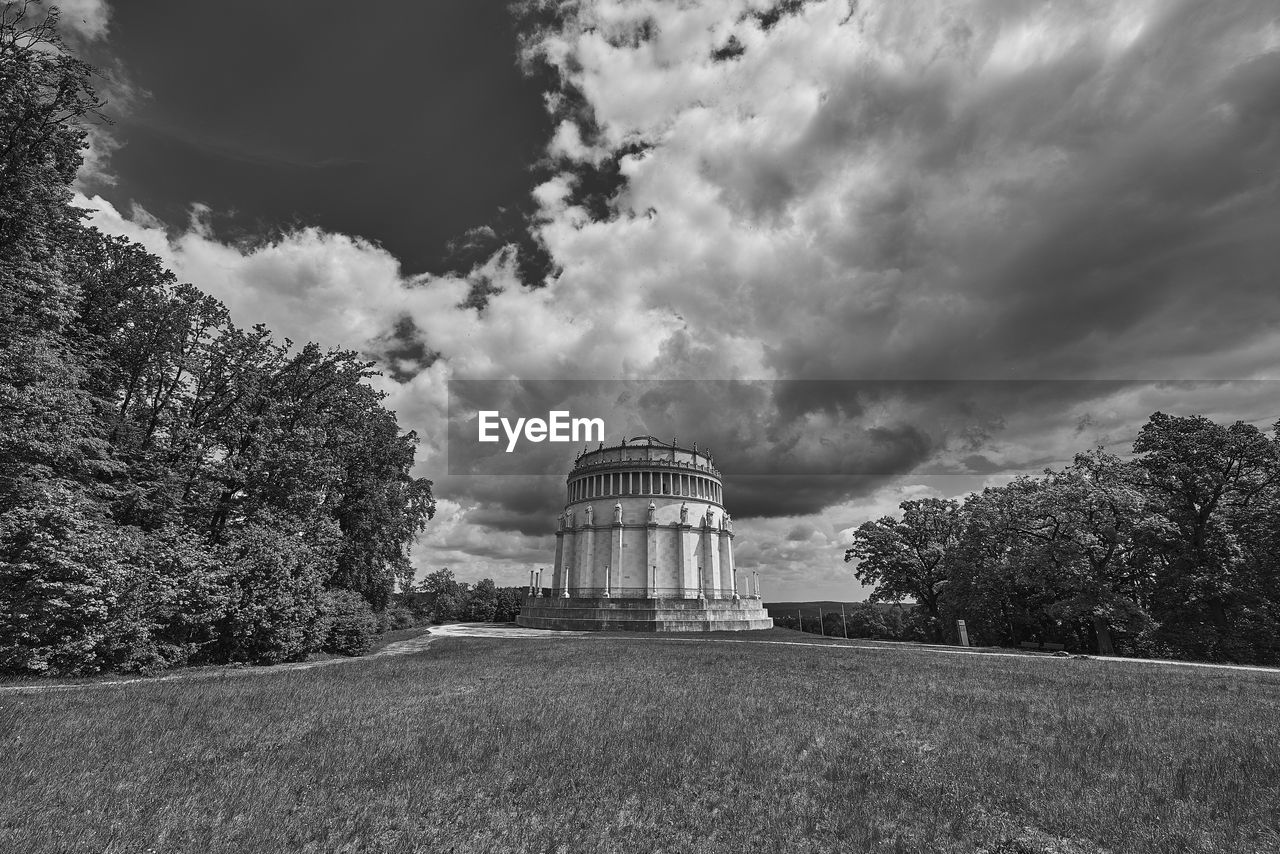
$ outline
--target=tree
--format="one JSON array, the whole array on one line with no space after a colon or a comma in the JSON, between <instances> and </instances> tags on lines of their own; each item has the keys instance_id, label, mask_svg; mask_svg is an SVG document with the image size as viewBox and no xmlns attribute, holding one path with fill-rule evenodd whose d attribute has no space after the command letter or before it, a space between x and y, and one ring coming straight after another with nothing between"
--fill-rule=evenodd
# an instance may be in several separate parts
<instances>
[{"instance_id":1,"label":"tree","mask_svg":"<svg viewBox=\"0 0 1280 854\"><path fill-rule=\"evenodd\" d=\"M1276 573L1275 560L1260 553L1256 545L1267 541L1274 526L1277 484L1280 480L1280 457L1276 437L1269 439L1250 424L1219 425L1202 416L1178 417L1156 412L1144 426L1134 444L1150 509L1168 523L1161 531L1146 540L1147 554L1159 573L1152 603L1153 615L1162 625L1163 642L1201 659L1270 660L1278 654L1273 640L1280 625L1280 608L1274 596Z\"/></svg>"},{"instance_id":2,"label":"tree","mask_svg":"<svg viewBox=\"0 0 1280 854\"><path fill-rule=\"evenodd\" d=\"M333 590L325 593L322 599L322 610L324 622L324 638L321 649L326 652L351 656L363 655L368 652L378 631L378 621L368 603L360 594L345 590Z\"/></svg>"},{"instance_id":3,"label":"tree","mask_svg":"<svg viewBox=\"0 0 1280 854\"><path fill-rule=\"evenodd\" d=\"M416 435L403 432L368 381L377 373L354 352L276 341L263 326L238 329L220 303L177 278L141 246L85 227L69 200L88 121L101 105L92 88L90 67L69 54L57 36L57 12L39 16L36 3L5 3L0 9L0 541L0 617L22 627L0 626L0 667L46 672L87 672L96 668L149 669L195 660L277 661L297 658L319 648L323 590L351 590L377 608L384 608L397 580L410 578L409 546L435 512L430 480L412 477Z\"/></svg>"},{"instance_id":4,"label":"tree","mask_svg":"<svg viewBox=\"0 0 1280 854\"><path fill-rule=\"evenodd\" d=\"M77 505L77 498L72 492L0 515L0 669L75 676L105 670L145 672L203 660L216 637L211 626L225 615L229 602L227 572L201 548L201 544L181 531L171 529L148 535L135 528L116 526Z\"/></svg>"},{"instance_id":5,"label":"tree","mask_svg":"<svg viewBox=\"0 0 1280 854\"><path fill-rule=\"evenodd\" d=\"M952 557L958 545L961 525L960 504L954 500L929 498L901 502L902 520L887 516L862 525L854 532L852 545L845 552L845 562L858 561L854 575L861 582L875 587L869 602L894 602L911 597L922 605L933 622L931 633L938 642L943 638L939 609L939 594L949 575Z\"/></svg>"},{"instance_id":6,"label":"tree","mask_svg":"<svg viewBox=\"0 0 1280 854\"><path fill-rule=\"evenodd\" d=\"M1140 539L1156 535L1160 521L1149 512L1133 467L1100 450L1077 455L1072 466L1061 472L1048 474L1031 514L1035 526L1024 531L1025 535L1038 541L1057 574L1056 583L1062 595L1051 611L1053 616L1066 622L1086 620L1094 632L1097 653L1107 655L1115 653L1111 632L1116 626L1132 636L1151 629L1154 624L1144 605L1152 576L1134 556Z\"/></svg>"},{"instance_id":7,"label":"tree","mask_svg":"<svg viewBox=\"0 0 1280 854\"><path fill-rule=\"evenodd\" d=\"M310 546L310 538L297 520L268 516L238 529L219 549L219 556L230 574L232 598L218 631L221 660L269 664L299 660L320 649L328 634L321 597L324 579L330 572L321 549Z\"/></svg>"},{"instance_id":8,"label":"tree","mask_svg":"<svg viewBox=\"0 0 1280 854\"><path fill-rule=\"evenodd\" d=\"M476 584L470 593L463 618L468 621L483 622L494 622L498 607L499 597L495 583L489 578L484 578Z\"/></svg>"},{"instance_id":9,"label":"tree","mask_svg":"<svg viewBox=\"0 0 1280 854\"><path fill-rule=\"evenodd\" d=\"M420 584L420 590L427 602L432 621L438 623L458 619L462 614L465 604L464 587L456 580L451 570L447 567L428 574Z\"/></svg>"},{"instance_id":10,"label":"tree","mask_svg":"<svg viewBox=\"0 0 1280 854\"><path fill-rule=\"evenodd\" d=\"M518 615L525 593L525 588L519 587L503 587L497 589L497 597L495 613L492 619L496 622L513 622Z\"/></svg>"},{"instance_id":11,"label":"tree","mask_svg":"<svg viewBox=\"0 0 1280 854\"><path fill-rule=\"evenodd\" d=\"M853 638L886 639L895 639L876 605L869 602L862 602L847 606L845 616L841 630L842 635L847 628L848 637Z\"/></svg>"},{"instance_id":12,"label":"tree","mask_svg":"<svg viewBox=\"0 0 1280 854\"><path fill-rule=\"evenodd\" d=\"M955 575L945 595L948 615L967 619L971 635L983 642L1014 643L1028 635L1041 639L1061 639L1091 633L1098 653L1113 654L1112 629L1118 626L1131 636L1150 628L1151 621L1143 606L1145 575L1133 558L1136 533L1154 524L1134 483L1133 468L1100 451L1077 456L1072 466L1060 472L1047 471L1042 478L1021 478L1004 487L990 488L965 503L966 524Z\"/></svg>"},{"instance_id":13,"label":"tree","mask_svg":"<svg viewBox=\"0 0 1280 854\"><path fill-rule=\"evenodd\" d=\"M70 185L80 164L85 135L81 122L102 106L91 88L91 67L68 53L58 34L56 9L45 16L33 16L31 3L5 3L0 9L0 331L0 506L0 510L31 500L40 502L56 480L63 491L86 485L112 465L96 416L97 401L81 387L86 371L84 354L76 347L74 324L80 290L65 276L67 265L60 248L79 227L80 213L70 206Z\"/></svg>"}]
</instances>

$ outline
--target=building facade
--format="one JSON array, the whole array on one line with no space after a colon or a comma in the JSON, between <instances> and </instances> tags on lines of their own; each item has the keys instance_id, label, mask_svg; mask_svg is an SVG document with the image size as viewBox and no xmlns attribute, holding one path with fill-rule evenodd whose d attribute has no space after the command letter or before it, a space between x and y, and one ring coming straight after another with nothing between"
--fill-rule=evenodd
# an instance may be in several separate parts
<instances>
[{"instance_id":1,"label":"building facade","mask_svg":"<svg viewBox=\"0 0 1280 854\"><path fill-rule=\"evenodd\" d=\"M733 559L733 521L725 509L722 480L709 452L645 436L580 454L566 480L566 506L557 520L555 561L547 570L536 571L530 581L530 596L518 620L521 625L550 628L626 629L660 631L767 628L773 625L760 602L756 575L741 576Z\"/></svg>"}]
</instances>

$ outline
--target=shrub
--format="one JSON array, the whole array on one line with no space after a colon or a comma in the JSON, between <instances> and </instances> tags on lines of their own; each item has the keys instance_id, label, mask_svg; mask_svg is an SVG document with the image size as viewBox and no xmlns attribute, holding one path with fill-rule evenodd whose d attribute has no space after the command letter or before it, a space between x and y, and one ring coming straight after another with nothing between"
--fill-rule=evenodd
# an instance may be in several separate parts
<instances>
[{"instance_id":1,"label":"shrub","mask_svg":"<svg viewBox=\"0 0 1280 854\"><path fill-rule=\"evenodd\" d=\"M378 631L379 623L369 604L360 594L345 590L332 590L323 595L323 608L327 633L322 647L325 652L353 656L362 655L368 652Z\"/></svg>"},{"instance_id":2,"label":"shrub","mask_svg":"<svg viewBox=\"0 0 1280 854\"><path fill-rule=\"evenodd\" d=\"M57 675L83 675L110 669L122 672L149 672L186 663L212 640L212 624L224 613L227 601L225 583L211 558L198 542L164 530L149 534L131 526L116 526L93 515L92 507L62 493L53 499L12 510L0 516L0 669Z\"/></svg>"},{"instance_id":3,"label":"shrub","mask_svg":"<svg viewBox=\"0 0 1280 854\"><path fill-rule=\"evenodd\" d=\"M220 553L229 574L231 597L227 615L219 627L219 651L221 660L268 664L303 659L309 653L320 649L326 637L326 623L321 604L323 582L332 566L319 549L312 547L306 532L290 533L298 530L298 523L272 517L247 525L235 532Z\"/></svg>"},{"instance_id":4,"label":"shrub","mask_svg":"<svg viewBox=\"0 0 1280 854\"><path fill-rule=\"evenodd\" d=\"M378 628L380 632L394 631L413 627L419 623L419 617L410 609L402 606L395 606L385 610L378 615Z\"/></svg>"}]
</instances>

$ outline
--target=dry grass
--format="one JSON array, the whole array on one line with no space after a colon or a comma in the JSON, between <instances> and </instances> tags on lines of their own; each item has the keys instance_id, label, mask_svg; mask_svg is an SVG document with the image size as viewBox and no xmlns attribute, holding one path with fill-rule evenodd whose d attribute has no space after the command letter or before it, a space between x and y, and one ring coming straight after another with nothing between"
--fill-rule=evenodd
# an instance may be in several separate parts
<instances>
[{"instance_id":1,"label":"dry grass","mask_svg":"<svg viewBox=\"0 0 1280 854\"><path fill-rule=\"evenodd\" d=\"M1280 843L1280 676L1119 666L1094 661L932 656L902 648L862 651L606 637L555 641L441 640L423 654L297 672L0 696L0 730L7 744L0 762L0 852L226 852L786 851L1191 852L1275 852Z\"/></svg>"}]
</instances>

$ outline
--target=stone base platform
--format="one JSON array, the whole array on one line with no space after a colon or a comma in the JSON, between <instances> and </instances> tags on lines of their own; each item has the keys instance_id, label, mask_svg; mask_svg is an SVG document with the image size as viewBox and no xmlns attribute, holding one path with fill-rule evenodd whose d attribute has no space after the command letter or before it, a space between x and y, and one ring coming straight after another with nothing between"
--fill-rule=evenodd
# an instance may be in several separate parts
<instances>
[{"instance_id":1,"label":"stone base platform","mask_svg":"<svg viewBox=\"0 0 1280 854\"><path fill-rule=\"evenodd\" d=\"M744 598L739 600L664 598L653 599L592 597L588 598L541 597L526 600L516 620L518 625L531 628L562 630L658 632L735 631L773 628L773 622L760 599Z\"/></svg>"}]
</instances>

